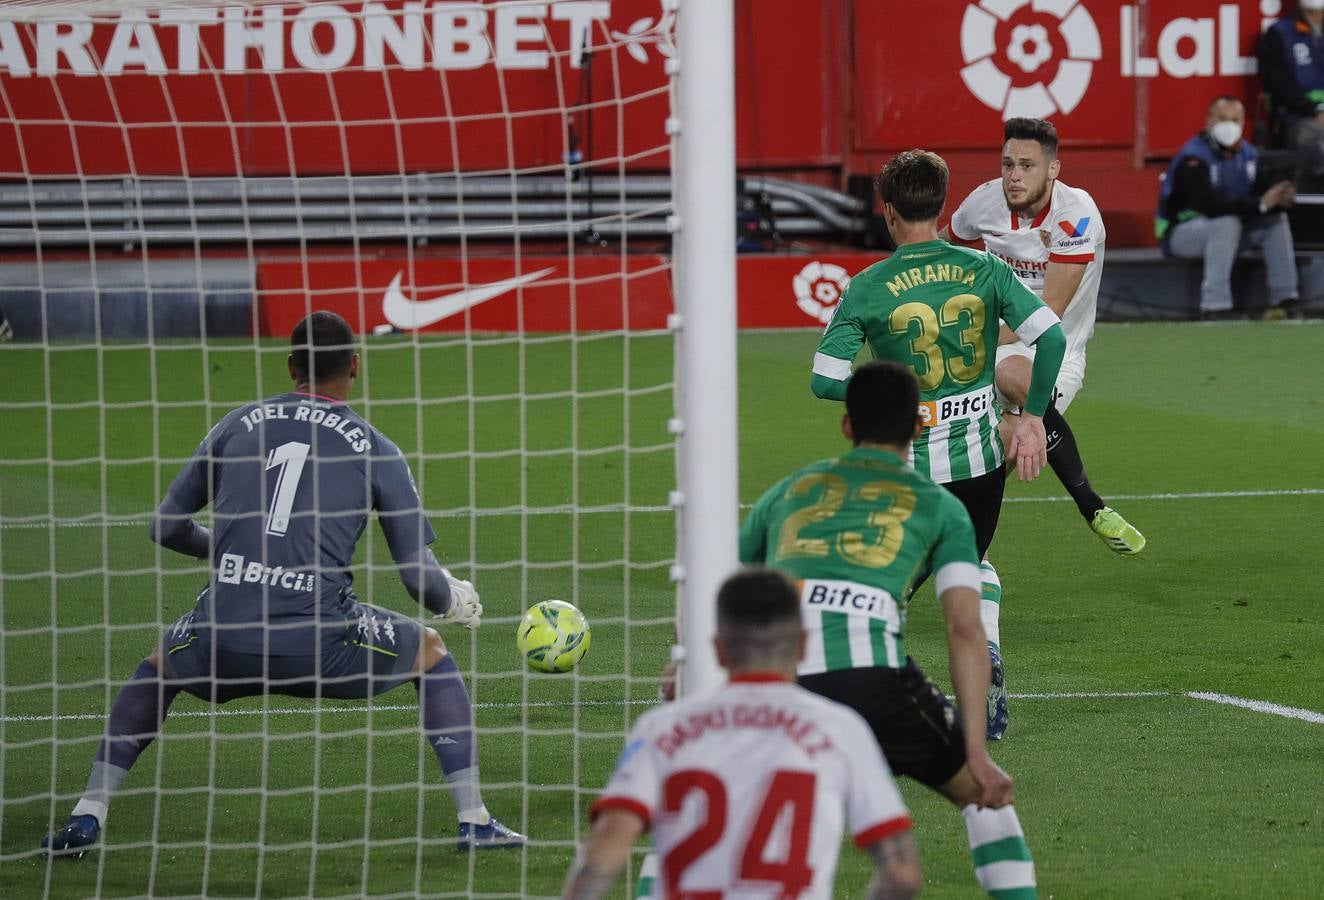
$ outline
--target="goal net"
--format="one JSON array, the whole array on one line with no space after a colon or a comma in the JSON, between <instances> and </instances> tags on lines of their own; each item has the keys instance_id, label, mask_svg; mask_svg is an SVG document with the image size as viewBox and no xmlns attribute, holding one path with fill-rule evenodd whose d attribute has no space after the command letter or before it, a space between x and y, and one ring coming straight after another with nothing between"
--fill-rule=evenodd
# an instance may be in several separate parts
<instances>
[{"instance_id":1,"label":"goal net","mask_svg":"<svg viewBox=\"0 0 1324 900\"><path fill-rule=\"evenodd\" d=\"M673 261L677 30L674 0L386 0L382 2L31 2L0 9L0 306L13 332L0 354L0 896L545 896L557 894L594 795L605 782L629 725L652 701L676 631L679 506L687 486L675 473L687 426L673 405L686 377L678 368ZM477 632L441 626L476 708L485 805L532 841L527 850L506 854L455 854L456 812L420 726L416 693L405 685L365 702L256 697L213 706L181 693L161 731L116 792L97 851L78 861L51 859L38 845L79 799L114 696L216 571L152 543L146 525L176 473L211 427L232 409L292 389L286 363L292 326L318 308L342 314L357 334L363 367L349 405L403 449L436 533L437 558L478 587L487 613ZM570 675L531 674L515 648L515 626L527 605L548 597L577 604L592 625L592 651ZM413 615L422 612L402 589L380 529L370 522L352 566L360 599Z\"/></svg>"}]
</instances>

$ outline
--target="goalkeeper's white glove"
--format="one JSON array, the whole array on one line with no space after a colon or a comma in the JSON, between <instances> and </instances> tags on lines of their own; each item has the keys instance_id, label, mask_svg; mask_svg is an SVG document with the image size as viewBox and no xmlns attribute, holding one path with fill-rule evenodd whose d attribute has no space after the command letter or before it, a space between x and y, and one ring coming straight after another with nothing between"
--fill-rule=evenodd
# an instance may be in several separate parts
<instances>
[{"instance_id":1,"label":"goalkeeper's white glove","mask_svg":"<svg viewBox=\"0 0 1324 900\"><path fill-rule=\"evenodd\" d=\"M455 578L450 571L443 568L451 594L451 602L447 611L437 617L444 622L461 625L472 630L480 625L483 609L477 590L470 581Z\"/></svg>"}]
</instances>

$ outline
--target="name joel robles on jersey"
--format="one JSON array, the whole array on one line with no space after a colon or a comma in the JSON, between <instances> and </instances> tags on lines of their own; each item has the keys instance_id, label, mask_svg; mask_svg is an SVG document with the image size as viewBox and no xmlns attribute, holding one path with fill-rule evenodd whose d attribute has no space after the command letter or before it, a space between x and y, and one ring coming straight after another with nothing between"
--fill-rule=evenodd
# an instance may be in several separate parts
<instances>
[{"instance_id":1,"label":"name joel robles on jersey","mask_svg":"<svg viewBox=\"0 0 1324 900\"><path fill-rule=\"evenodd\" d=\"M256 406L241 418L250 433L255 430L256 424L264 420L292 419L294 421L307 421L332 430L344 437L354 452L361 453L370 448L371 443L362 427L355 425L351 428L352 420L322 408L300 403L298 404L268 404L264 406Z\"/></svg>"}]
</instances>

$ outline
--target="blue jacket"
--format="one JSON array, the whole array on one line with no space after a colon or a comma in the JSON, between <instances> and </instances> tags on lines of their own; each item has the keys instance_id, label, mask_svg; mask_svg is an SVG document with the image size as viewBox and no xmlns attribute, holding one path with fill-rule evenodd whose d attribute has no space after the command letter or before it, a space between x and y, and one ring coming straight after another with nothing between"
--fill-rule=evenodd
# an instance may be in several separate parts
<instances>
[{"instance_id":1,"label":"blue jacket","mask_svg":"<svg viewBox=\"0 0 1324 900\"><path fill-rule=\"evenodd\" d=\"M1297 14L1281 18L1268 29L1261 39L1259 59L1261 76L1274 109L1288 128L1303 118L1316 114L1324 104L1324 34L1316 35L1308 24Z\"/></svg>"},{"instance_id":2,"label":"blue jacket","mask_svg":"<svg viewBox=\"0 0 1324 900\"><path fill-rule=\"evenodd\" d=\"M1243 140L1230 152L1216 147L1206 132L1202 132L1186 142L1173 159L1161 181L1156 220L1156 235L1165 245L1169 230L1173 225L1206 213L1188 205L1189 198L1178 188L1183 178L1178 175L1185 168L1204 168L1207 172L1208 185L1220 200L1240 206L1257 205L1256 186L1259 156L1258 150L1249 141Z\"/></svg>"}]
</instances>

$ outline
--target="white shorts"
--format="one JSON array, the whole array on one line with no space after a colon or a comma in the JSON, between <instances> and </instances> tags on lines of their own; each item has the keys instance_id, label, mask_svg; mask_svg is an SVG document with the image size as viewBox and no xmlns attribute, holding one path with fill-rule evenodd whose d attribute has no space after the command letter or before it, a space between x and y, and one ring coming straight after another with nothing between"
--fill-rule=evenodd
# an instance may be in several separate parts
<instances>
[{"instance_id":1,"label":"white shorts","mask_svg":"<svg viewBox=\"0 0 1324 900\"><path fill-rule=\"evenodd\" d=\"M1082 386L1086 363L1086 355L1082 353L1069 353L1065 356L1056 382L1057 396L1055 406L1059 413L1065 412ZM1035 349L1020 341L1009 344L1000 345L997 352L996 364L999 368L1005 359L1013 357L1023 357L1032 362L1035 355ZM1003 410L1016 409L1001 392L997 390L997 399Z\"/></svg>"}]
</instances>

